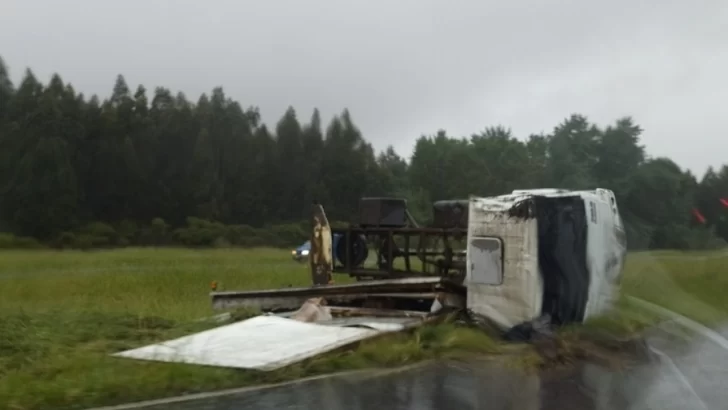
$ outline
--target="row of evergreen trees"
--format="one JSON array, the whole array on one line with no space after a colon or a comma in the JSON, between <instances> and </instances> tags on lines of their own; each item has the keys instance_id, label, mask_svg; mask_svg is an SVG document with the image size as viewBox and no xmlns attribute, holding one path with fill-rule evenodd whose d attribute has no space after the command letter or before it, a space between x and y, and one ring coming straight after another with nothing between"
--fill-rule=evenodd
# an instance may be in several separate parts
<instances>
[{"instance_id":1,"label":"row of evergreen trees","mask_svg":"<svg viewBox=\"0 0 728 410\"><path fill-rule=\"evenodd\" d=\"M271 129L261 122L257 107L244 107L217 88L193 101L160 86L151 91L140 85L133 90L119 75L108 100L81 94L55 74L46 85L27 70L21 82L14 86L4 63L0 59L0 230L50 243L96 226L95 230L135 231L136 227L147 227L149 235L158 236L169 229L192 224L210 233L211 226L235 225L259 231L266 226L300 222L308 217L309 205L315 198L325 204L331 219L346 221L356 214L359 197L369 195L406 196L417 218L428 220L431 200L506 193L514 189L549 187L580 189L602 187L615 190L633 248L700 248L718 246L728 237L728 220L720 198L728 195L728 167L709 171L699 179L667 158L650 158L640 143L641 128L630 118L622 118L607 126L597 126L581 115L571 115L546 134L517 139L508 129L497 125L467 137L454 137L441 130L417 140L413 156L406 161L390 147L378 154L362 135L347 109L324 125L317 110L303 120L291 107ZM706 218L704 225L696 222L691 209L698 208ZM140 238L133 232L126 235L127 242Z\"/></svg>"}]
</instances>

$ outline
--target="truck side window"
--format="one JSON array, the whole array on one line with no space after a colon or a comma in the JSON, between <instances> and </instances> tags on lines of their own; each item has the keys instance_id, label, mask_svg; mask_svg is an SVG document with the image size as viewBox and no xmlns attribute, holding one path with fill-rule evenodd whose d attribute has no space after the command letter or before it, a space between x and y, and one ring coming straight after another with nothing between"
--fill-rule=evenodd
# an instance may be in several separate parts
<instances>
[{"instance_id":1,"label":"truck side window","mask_svg":"<svg viewBox=\"0 0 728 410\"><path fill-rule=\"evenodd\" d=\"M475 284L490 285L500 285L503 281L503 249L502 242L499 238L491 237L473 237L470 241L468 249L468 268L467 266L468 281Z\"/></svg>"}]
</instances>

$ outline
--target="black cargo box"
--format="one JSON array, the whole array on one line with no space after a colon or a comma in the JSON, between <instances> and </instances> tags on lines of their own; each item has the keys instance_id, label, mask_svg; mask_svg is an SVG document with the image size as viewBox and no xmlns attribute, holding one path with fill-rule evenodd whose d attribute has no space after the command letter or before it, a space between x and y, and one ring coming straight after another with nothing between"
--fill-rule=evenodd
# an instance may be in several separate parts
<instances>
[{"instance_id":1,"label":"black cargo box","mask_svg":"<svg viewBox=\"0 0 728 410\"><path fill-rule=\"evenodd\" d=\"M360 209L360 220L359 222L361 226L380 227L386 227L390 228L399 227L403 227L407 225L407 205L405 199L397 198L361 198L359 207Z\"/></svg>"},{"instance_id":2,"label":"black cargo box","mask_svg":"<svg viewBox=\"0 0 728 410\"><path fill-rule=\"evenodd\" d=\"M438 201L433 204L433 223L434 227L448 229L456 228L467 229L468 227L468 210L469 200L441 200L443 201Z\"/></svg>"}]
</instances>

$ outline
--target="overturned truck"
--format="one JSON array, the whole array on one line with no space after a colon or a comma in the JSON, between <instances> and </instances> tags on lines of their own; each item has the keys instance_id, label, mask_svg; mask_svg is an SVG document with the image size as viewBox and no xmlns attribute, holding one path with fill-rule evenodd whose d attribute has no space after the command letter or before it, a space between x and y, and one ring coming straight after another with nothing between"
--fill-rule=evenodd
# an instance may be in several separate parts
<instances>
[{"instance_id":1,"label":"overturned truck","mask_svg":"<svg viewBox=\"0 0 728 410\"><path fill-rule=\"evenodd\" d=\"M465 309L512 335L533 327L533 321L555 325L580 322L610 310L616 297L626 250L625 235L614 195L610 190L572 191L550 189L516 191L502 196L438 202L433 205L433 224L419 226L409 213L404 200L388 198L362 198L358 223L342 229L332 229L321 205L313 205L310 268L313 285L309 287L251 291L211 292L214 308L251 307L268 313L181 338L113 354L119 357L271 371L368 338L419 326L439 317L442 312ZM350 279L333 282L333 275L341 275ZM332 243L333 234L339 234L335 247Z\"/></svg>"},{"instance_id":2,"label":"overturned truck","mask_svg":"<svg viewBox=\"0 0 728 410\"><path fill-rule=\"evenodd\" d=\"M625 234L614 194L609 190L572 191L555 189L515 190L510 194L491 197L472 197L468 200L439 201L433 204L433 223L421 227L409 213L405 200L393 198L363 198L360 203L359 222L344 229L331 229L322 204L313 205L310 264L313 287L241 292L233 291L211 293L213 307L220 308L245 306L273 312L296 309L311 298L323 298L340 311L379 313L396 316L396 312L417 312L431 314L442 307L465 308L488 319L505 330L545 315L556 325L578 322L603 313L611 308L617 294L626 251ZM341 284L333 280L334 275L347 275L356 282ZM331 240L333 233L343 235L333 249Z\"/></svg>"},{"instance_id":3,"label":"overturned truck","mask_svg":"<svg viewBox=\"0 0 728 410\"><path fill-rule=\"evenodd\" d=\"M583 321L590 317L602 314L611 308L617 296L626 250L625 233L613 192L603 189L591 191L539 190L519 191L493 198L473 198L470 202L468 232L467 305L471 310L487 317L502 327L510 327L546 314L550 316L552 323L557 325Z\"/></svg>"}]
</instances>

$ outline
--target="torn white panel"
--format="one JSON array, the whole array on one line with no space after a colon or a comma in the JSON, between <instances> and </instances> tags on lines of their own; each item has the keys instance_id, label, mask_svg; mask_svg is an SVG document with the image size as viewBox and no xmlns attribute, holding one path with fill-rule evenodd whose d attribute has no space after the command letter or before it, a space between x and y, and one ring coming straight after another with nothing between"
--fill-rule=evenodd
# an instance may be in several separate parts
<instances>
[{"instance_id":1,"label":"torn white panel","mask_svg":"<svg viewBox=\"0 0 728 410\"><path fill-rule=\"evenodd\" d=\"M346 327L361 327L373 329L382 332L394 332L404 330L405 327L401 324L395 323L369 322L361 322L359 323L350 325L346 325Z\"/></svg>"},{"instance_id":2,"label":"torn white panel","mask_svg":"<svg viewBox=\"0 0 728 410\"><path fill-rule=\"evenodd\" d=\"M316 298L311 298L304 302L300 309L292 314L289 318L304 322L317 322L331 320L332 318L329 307L322 304L323 302L323 298L320 297Z\"/></svg>"},{"instance_id":3,"label":"torn white panel","mask_svg":"<svg viewBox=\"0 0 728 410\"><path fill-rule=\"evenodd\" d=\"M335 318L330 321L319 323L323 325L354 327L358 326L365 327L381 331L401 331L422 323L422 318L394 317L358 316L360 317L347 317Z\"/></svg>"},{"instance_id":4,"label":"torn white panel","mask_svg":"<svg viewBox=\"0 0 728 410\"><path fill-rule=\"evenodd\" d=\"M436 313L440 311L443 307L443 306L437 298L436 297L430 309L430 313Z\"/></svg>"},{"instance_id":5,"label":"torn white panel","mask_svg":"<svg viewBox=\"0 0 728 410\"><path fill-rule=\"evenodd\" d=\"M367 321L370 328L335 326L301 322L276 316L258 316L247 320L213 329L177 339L115 354L114 356L144 360L185 363L223 367L253 369L271 371L358 341L375 336L383 332L401 330L404 325L396 323L383 323L373 320Z\"/></svg>"}]
</instances>

